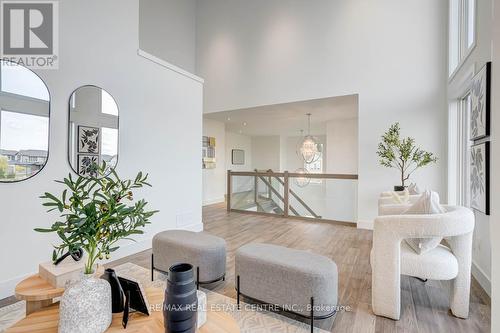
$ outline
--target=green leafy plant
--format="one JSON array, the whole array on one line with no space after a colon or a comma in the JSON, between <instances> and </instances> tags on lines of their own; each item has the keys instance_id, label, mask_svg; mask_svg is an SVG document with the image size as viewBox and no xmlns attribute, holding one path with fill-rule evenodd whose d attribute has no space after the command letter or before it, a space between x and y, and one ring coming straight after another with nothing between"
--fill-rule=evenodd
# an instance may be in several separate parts
<instances>
[{"instance_id":1,"label":"green leafy plant","mask_svg":"<svg viewBox=\"0 0 500 333\"><path fill-rule=\"evenodd\" d=\"M400 126L398 122L390 126L389 130L382 135L382 142L379 143L377 153L381 165L390 168L395 168L399 170L401 179L401 186L405 187L405 183L416 170L431 163L436 163L438 159L433 153L425 151L415 145L415 141L412 137L400 138Z\"/></svg>"},{"instance_id":2,"label":"green leafy plant","mask_svg":"<svg viewBox=\"0 0 500 333\"><path fill-rule=\"evenodd\" d=\"M82 248L88 256L85 266L85 274L92 274L96 260L109 259L111 253L119 248L116 244L120 239L127 239L131 236L144 233L141 229L150 223L149 218L159 211L147 211L145 208L147 204L143 199L133 202L133 190L146 186L151 186L147 181L148 176L139 172L134 180L121 180L114 169L110 169L105 163L98 170L97 177L85 178L81 176L74 180L71 175L58 182L67 186L59 197L47 192L39 198L44 199L43 206L50 207L48 211L59 210L61 220L56 222L49 228L35 228L36 232L50 233L55 231L63 243L54 246L53 261L66 251L73 253ZM130 201L129 205L125 204L125 200ZM110 171L109 176L104 175Z\"/></svg>"}]
</instances>

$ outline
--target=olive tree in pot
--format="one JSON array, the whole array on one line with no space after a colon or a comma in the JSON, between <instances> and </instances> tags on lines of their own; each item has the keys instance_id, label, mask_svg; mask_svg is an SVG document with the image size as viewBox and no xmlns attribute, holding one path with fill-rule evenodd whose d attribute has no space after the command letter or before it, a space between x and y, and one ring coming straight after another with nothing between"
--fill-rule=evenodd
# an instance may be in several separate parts
<instances>
[{"instance_id":1,"label":"olive tree in pot","mask_svg":"<svg viewBox=\"0 0 500 333\"><path fill-rule=\"evenodd\" d=\"M146 211L147 201L141 200L134 201L133 191L144 186L151 186L147 181L147 176L139 172L134 180L122 180L114 170L103 164L101 168L97 166L98 173L96 177L85 178L80 176L75 179L70 175L61 181L55 181L66 186L59 197L48 192L41 196L44 201L43 205L50 208L49 211L57 210L60 214L60 219L52 224L51 228L36 228L35 231L46 233L57 233L62 243L54 246L53 261L59 256L66 251L73 253L82 248L87 254L82 280L73 284L66 289L61 300L59 328L60 333L72 332L99 333L106 331L111 322L111 287L107 281L94 278L96 262L105 258L109 259L112 252L116 251L120 247L116 244L119 240L128 239L135 235L143 233L143 228L150 223L149 219L158 211Z\"/></svg>"},{"instance_id":2,"label":"olive tree in pot","mask_svg":"<svg viewBox=\"0 0 500 333\"><path fill-rule=\"evenodd\" d=\"M379 161L382 166L390 168L394 168L398 170L400 174L401 185L394 186L394 191L403 191L406 186L406 182L416 170L432 163L436 163L438 159L433 153L425 151L415 145L415 141L412 137L401 138L400 133L400 127L399 123L394 123L382 136L382 140L379 144L377 153L379 157Z\"/></svg>"}]
</instances>

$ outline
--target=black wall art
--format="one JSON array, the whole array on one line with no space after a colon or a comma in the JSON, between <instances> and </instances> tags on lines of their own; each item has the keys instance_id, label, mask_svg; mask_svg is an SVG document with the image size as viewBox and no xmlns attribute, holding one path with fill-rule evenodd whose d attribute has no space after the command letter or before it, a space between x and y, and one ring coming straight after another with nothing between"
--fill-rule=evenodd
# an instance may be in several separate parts
<instances>
[{"instance_id":1,"label":"black wall art","mask_svg":"<svg viewBox=\"0 0 500 333\"><path fill-rule=\"evenodd\" d=\"M99 154L100 152L100 128L83 126L78 126L78 153Z\"/></svg>"},{"instance_id":2,"label":"black wall art","mask_svg":"<svg viewBox=\"0 0 500 333\"><path fill-rule=\"evenodd\" d=\"M78 154L78 162L77 171L78 175L86 177L97 177L98 175L98 168L100 165L99 155L83 154Z\"/></svg>"}]
</instances>

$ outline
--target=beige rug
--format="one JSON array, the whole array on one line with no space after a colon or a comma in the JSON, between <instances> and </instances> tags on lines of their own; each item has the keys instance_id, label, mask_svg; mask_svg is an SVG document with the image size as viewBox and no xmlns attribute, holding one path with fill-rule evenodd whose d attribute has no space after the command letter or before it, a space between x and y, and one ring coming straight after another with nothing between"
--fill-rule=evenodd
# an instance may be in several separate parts
<instances>
[{"instance_id":1,"label":"beige rug","mask_svg":"<svg viewBox=\"0 0 500 333\"><path fill-rule=\"evenodd\" d=\"M235 319L240 327L242 333L306 333L310 332L310 326L306 323L300 322L273 312L245 310L253 306L241 302L241 310L236 310L236 300L208 290L202 289L207 295L207 307L215 306L218 308L222 308ZM153 287L164 288L166 279L164 275L155 271L155 282L150 282L150 270L131 263L127 263L114 268L119 276L120 275L132 277L142 282L144 288ZM18 302L9 306L0 309L0 332L11 326L21 319L25 317L25 302ZM329 333L319 328L315 328L314 333ZM329 319L327 324L330 328L333 323L333 319Z\"/></svg>"}]
</instances>

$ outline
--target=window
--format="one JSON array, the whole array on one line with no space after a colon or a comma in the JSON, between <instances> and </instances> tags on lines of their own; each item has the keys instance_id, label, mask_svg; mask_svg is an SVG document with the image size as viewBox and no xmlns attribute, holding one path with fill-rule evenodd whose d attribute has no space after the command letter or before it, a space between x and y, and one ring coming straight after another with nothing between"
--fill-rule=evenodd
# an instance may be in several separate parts
<instances>
[{"instance_id":1,"label":"window","mask_svg":"<svg viewBox=\"0 0 500 333\"><path fill-rule=\"evenodd\" d=\"M110 94L103 90L102 89L101 101L102 113L111 115L118 116L118 107L114 99Z\"/></svg>"},{"instance_id":2,"label":"window","mask_svg":"<svg viewBox=\"0 0 500 333\"><path fill-rule=\"evenodd\" d=\"M46 101L49 101L49 93L43 81L30 70L22 66L11 63L2 62L0 71L1 81L0 80L1 87L1 91L18 95L29 97Z\"/></svg>"},{"instance_id":3,"label":"window","mask_svg":"<svg viewBox=\"0 0 500 333\"><path fill-rule=\"evenodd\" d=\"M323 172L323 155L321 154L317 161L307 164L309 163L304 163L304 169L308 171L310 173L319 174Z\"/></svg>"},{"instance_id":4,"label":"window","mask_svg":"<svg viewBox=\"0 0 500 333\"><path fill-rule=\"evenodd\" d=\"M45 164L48 156L48 145L49 117L41 116L37 116L30 114L0 110L0 181L4 181L9 182L22 180L30 177L38 173Z\"/></svg>"},{"instance_id":5,"label":"window","mask_svg":"<svg viewBox=\"0 0 500 333\"><path fill-rule=\"evenodd\" d=\"M319 174L323 173L323 154L320 154L319 158L314 162L312 163L304 163L304 168L308 173L315 174ZM320 184L322 183L322 179L316 178L311 178L309 183L312 184Z\"/></svg>"},{"instance_id":6,"label":"window","mask_svg":"<svg viewBox=\"0 0 500 333\"><path fill-rule=\"evenodd\" d=\"M449 0L449 76L452 77L460 67L475 46L476 2L476 0Z\"/></svg>"},{"instance_id":7,"label":"window","mask_svg":"<svg viewBox=\"0 0 500 333\"><path fill-rule=\"evenodd\" d=\"M468 93L456 102L455 112L456 112L455 120L451 123L454 128L452 131L454 133L452 141L449 148L454 150L454 156L453 160L454 166L453 179L449 180L454 182L453 190L454 204L465 206L470 206L469 191L469 168L470 148L469 119L471 108L471 100L470 93Z\"/></svg>"}]
</instances>

